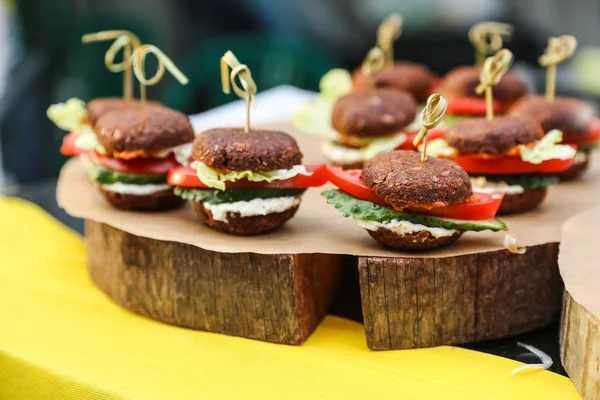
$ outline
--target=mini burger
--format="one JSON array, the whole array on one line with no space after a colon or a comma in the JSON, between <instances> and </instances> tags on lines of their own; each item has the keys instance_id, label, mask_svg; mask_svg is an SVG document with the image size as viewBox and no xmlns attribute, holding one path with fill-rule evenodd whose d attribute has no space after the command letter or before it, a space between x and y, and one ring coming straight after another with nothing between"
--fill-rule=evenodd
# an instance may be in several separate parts
<instances>
[{"instance_id":1,"label":"mini burger","mask_svg":"<svg viewBox=\"0 0 600 400\"><path fill-rule=\"evenodd\" d=\"M168 182L175 187L175 192L181 199L190 200L200 220L215 230L236 235L252 235L264 233L277 229L294 216L300 204L302 194L308 187L321 186L327 182L326 166L305 166L301 164L302 154L295 140L286 133L274 131L221 128L204 132L198 135L193 144L192 162L189 168L178 168L170 172Z\"/></svg>"},{"instance_id":2,"label":"mini burger","mask_svg":"<svg viewBox=\"0 0 600 400\"><path fill-rule=\"evenodd\" d=\"M504 199L499 209L500 214L520 213L537 208L541 204L547 193L547 187L558 182L557 174L570 168L574 161L575 149L571 146L559 144L562 139L562 133L556 129L545 136L541 127L535 119L525 116L506 115L497 117L491 120L483 118L474 118L462 120L446 130L442 139L433 140L428 146L428 154L454 161L470 174L474 190L492 193L504 193Z\"/></svg>"},{"instance_id":3,"label":"mini burger","mask_svg":"<svg viewBox=\"0 0 600 400\"><path fill-rule=\"evenodd\" d=\"M426 100L436 85L438 79L430 69L425 65L404 61L397 61L393 63L384 65L372 78L364 74L362 68L357 68L352 74L354 90L360 90L369 89L373 87L380 88L388 88L400 90L409 93L418 101Z\"/></svg>"},{"instance_id":4,"label":"mini burger","mask_svg":"<svg viewBox=\"0 0 600 400\"><path fill-rule=\"evenodd\" d=\"M510 115L527 116L539 121L545 133L555 130L563 131L563 143L577 146L577 154L573 166L558 175L563 180L577 179L588 167L590 154L600 141L600 125L595 107L588 103L575 98L563 97L557 97L551 101L544 96L526 96L517 101L510 111Z\"/></svg>"},{"instance_id":5,"label":"mini burger","mask_svg":"<svg viewBox=\"0 0 600 400\"><path fill-rule=\"evenodd\" d=\"M418 101L426 100L437 83L437 78L427 66L406 61L394 61L394 44L401 34L403 22L402 16L398 14L392 14L382 21L377 32L377 47L381 49L384 58L382 66L372 73L365 73L364 66L356 69L352 74L353 90L362 90L376 88L387 88L400 90L409 93Z\"/></svg>"},{"instance_id":6,"label":"mini burger","mask_svg":"<svg viewBox=\"0 0 600 400\"><path fill-rule=\"evenodd\" d=\"M363 163L370 160L379 154L399 148L406 149L414 149L412 141L420 127L420 122L415 120L417 105L410 94L396 89L387 88L383 89L373 89L349 93L338 98L333 107L331 118L332 127L337 132L337 139L330 141L324 142L322 149L326 157L331 164L346 169L354 169L361 168ZM434 131L429 134L431 138L442 135L440 131Z\"/></svg>"},{"instance_id":7,"label":"mini burger","mask_svg":"<svg viewBox=\"0 0 600 400\"><path fill-rule=\"evenodd\" d=\"M90 150L96 150L100 146L93 128L95 123L104 113L119 109L133 109L141 107L142 103L135 99L127 100L117 97L106 97L92 100L86 104L84 101L77 98L71 98L64 103L60 103L52 105L48 108L47 113L48 118L58 126L59 128L69 132L64 138L60 151L64 156L75 156ZM147 104L156 106L160 106L158 102L148 101Z\"/></svg>"},{"instance_id":8,"label":"mini burger","mask_svg":"<svg viewBox=\"0 0 600 400\"><path fill-rule=\"evenodd\" d=\"M454 162L430 157L422 162L419 153L414 151L398 150L379 155L365 164L362 172L357 170L347 171L334 167L330 167L330 181L340 189L322 192L328 203L333 205L346 216L352 218L377 241L382 244L396 249L411 250L427 250L447 245L457 240L464 232L489 230L496 231L506 230L505 224L494 217L502 200L502 194L473 193L471 183L466 172Z\"/></svg>"},{"instance_id":9,"label":"mini burger","mask_svg":"<svg viewBox=\"0 0 600 400\"><path fill-rule=\"evenodd\" d=\"M461 66L447 73L443 79L438 90L446 96L449 102L446 114L447 116L446 122L448 125L465 117L476 117L486 115L486 105L483 93L478 95L474 89L480 84L480 80L481 68L473 66ZM528 88L525 82L517 75L510 72L506 72L494 87L494 93L493 110L495 114L500 114L505 113L510 106L518 99L528 92Z\"/></svg>"},{"instance_id":10,"label":"mini burger","mask_svg":"<svg viewBox=\"0 0 600 400\"><path fill-rule=\"evenodd\" d=\"M173 189L166 183L168 170L187 162L194 134L188 117L178 112L152 102L144 104L138 101L115 99L100 99L92 101L86 106L82 100L70 99L67 103L51 106L47 115L60 127L71 132L64 140L60 151L65 155L82 155L91 178L107 201L117 208L129 210L157 211L175 208L183 204L182 199L173 194Z\"/></svg>"}]
</instances>

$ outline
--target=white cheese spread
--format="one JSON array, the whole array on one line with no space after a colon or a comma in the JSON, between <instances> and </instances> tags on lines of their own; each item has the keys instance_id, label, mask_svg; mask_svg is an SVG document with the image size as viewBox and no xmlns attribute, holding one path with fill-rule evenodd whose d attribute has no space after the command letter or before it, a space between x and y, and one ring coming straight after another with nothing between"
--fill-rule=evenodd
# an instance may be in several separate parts
<instances>
[{"instance_id":1,"label":"white cheese spread","mask_svg":"<svg viewBox=\"0 0 600 400\"><path fill-rule=\"evenodd\" d=\"M368 143L358 148L352 148L332 142L327 142L323 143L322 148L323 152L329 160L337 164L349 164L371 160L379 154L388 152L395 149L406 141L406 134L402 133L398 133L394 135L371 139Z\"/></svg>"},{"instance_id":2,"label":"white cheese spread","mask_svg":"<svg viewBox=\"0 0 600 400\"><path fill-rule=\"evenodd\" d=\"M167 184L143 184L145 185L127 184L116 182L118 183L100 185L103 189L107 191L126 194L139 195L148 195L166 190L171 189L171 186Z\"/></svg>"},{"instance_id":3,"label":"white cheese spread","mask_svg":"<svg viewBox=\"0 0 600 400\"><path fill-rule=\"evenodd\" d=\"M214 220L226 222L228 213L234 213L238 214L242 217L262 216L274 213L280 213L296 206L300 204L300 198L289 196L287 197L282 197L266 199L257 198L249 201L242 201L230 203L216 204L203 203L203 206L210 211Z\"/></svg>"},{"instance_id":4,"label":"white cheese spread","mask_svg":"<svg viewBox=\"0 0 600 400\"><path fill-rule=\"evenodd\" d=\"M381 228L389 230L397 234L402 235L416 233L423 231L426 231L436 238L450 236L456 233L457 231L438 227L434 228L425 226L420 224L416 224L406 221L397 220L395 219L385 223L374 221L368 221L356 219L358 225L367 230L376 231Z\"/></svg>"},{"instance_id":5,"label":"white cheese spread","mask_svg":"<svg viewBox=\"0 0 600 400\"><path fill-rule=\"evenodd\" d=\"M322 143L322 151L326 157L329 161L338 164L351 164L363 161L363 157L360 149L347 147L336 144L332 142L326 141Z\"/></svg>"},{"instance_id":6,"label":"white cheese spread","mask_svg":"<svg viewBox=\"0 0 600 400\"><path fill-rule=\"evenodd\" d=\"M152 157L163 158L167 158L172 152L176 159L180 164L184 166L188 166L190 157L192 153L193 147L192 143L187 143L174 147L164 149L156 152L152 154Z\"/></svg>"},{"instance_id":7,"label":"white cheese spread","mask_svg":"<svg viewBox=\"0 0 600 400\"><path fill-rule=\"evenodd\" d=\"M474 191L480 192L488 194L496 193L513 194L519 194L525 191L524 187L517 185L510 185L503 181L499 182L493 182L489 181L483 177L479 177L475 178L472 178L471 181Z\"/></svg>"}]
</instances>

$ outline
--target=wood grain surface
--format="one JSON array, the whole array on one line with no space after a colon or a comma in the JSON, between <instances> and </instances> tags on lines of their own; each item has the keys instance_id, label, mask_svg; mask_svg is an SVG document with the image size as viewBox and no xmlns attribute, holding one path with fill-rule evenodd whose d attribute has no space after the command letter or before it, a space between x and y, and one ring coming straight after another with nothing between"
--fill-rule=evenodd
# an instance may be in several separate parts
<instances>
[{"instance_id":1,"label":"wood grain surface","mask_svg":"<svg viewBox=\"0 0 600 400\"><path fill-rule=\"evenodd\" d=\"M202 330L285 344L300 344L307 339L324 316L335 293L340 277L343 259L334 255L313 254L291 255L266 255L247 253L216 253L190 245L138 237L101 223L86 221L85 230L91 279L116 302L128 310L167 323Z\"/></svg>"},{"instance_id":2,"label":"wood grain surface","mask_svg":"<svg viewBox=\"0 0 600 400\"><path fill-rule=\"evenodd\" d=\"M474 342L511 336L549 324L559 316L562 284L557 265L558 244L554 243L529 247L524 255L513 254L506 250L470 255L433 259L405 258L360 257L358 262L361 296L368 347L375 350L405 349Z\"/></svg>"}]
</instances>

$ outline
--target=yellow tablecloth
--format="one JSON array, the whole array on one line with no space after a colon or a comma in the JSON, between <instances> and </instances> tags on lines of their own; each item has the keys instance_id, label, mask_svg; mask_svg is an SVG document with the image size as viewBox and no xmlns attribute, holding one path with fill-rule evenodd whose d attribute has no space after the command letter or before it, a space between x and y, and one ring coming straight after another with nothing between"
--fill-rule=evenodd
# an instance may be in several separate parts
<instances>
[{"instance_id":1,"label":"yellow tablecloth","mask_svg":"<svg viewBox=\"0 0 600 400\"><path fill-rule=\"evenodd\" d=\"M362 325L339 318L328 317L306 343L299 347L278 345L173 327L152 321L120 309L91 284L86 274L84 243L80 237L62 226L35 206L16 199L0 198L0 399L320 399L580 399L568 378L544 371L534 371L518 376L509 376L508 372L520 364L511 360L453 347L391 352L374 352L367 349Z\"/></svg>"}]
</instances>

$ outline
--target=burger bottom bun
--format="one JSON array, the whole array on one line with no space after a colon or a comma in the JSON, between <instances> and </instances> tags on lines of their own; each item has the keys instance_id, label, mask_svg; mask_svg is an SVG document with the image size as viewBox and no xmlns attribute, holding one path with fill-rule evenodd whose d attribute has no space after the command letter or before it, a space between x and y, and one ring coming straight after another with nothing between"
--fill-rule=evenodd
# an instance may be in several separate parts
<instances>
[{"instance_id":1,"label":"burger bottom bun","mask_svg":"<svg viewBox=\"0 0 600 400\"><path fill-rule=\"evenodd\" d=\"M568 169L558 174L558 177L563 181L572 181L577 179L581 177L589 167L590 161L590 154L588 154L584 162L574 164Z\"/></svg>"},{"instance_id":2,"label":"burger bottom bun","mask_svg":"<svg viewBox=\"0 0 600 400\"><path fill-rule=\"evenodd\" d=\"M384 228L380 228L376 231L368 230L368 233L378 242L384 245L395 249L406 250L416 250L416 251L433 249L453 243L461 237L463 232L458 231L449 236L437 237L432 236L430 232L426 231L421 231L416 233L406 234L399 234L391 230Z\"/></svg>"},{"instance_id":3,"label":"burger bottom bun","mask_svg":"<svg viewBox=\"0 0 600 400\"><path fill-rule=\"evenodd\" d=\"M238 213L228 213L227 218L227 222L215 220L209 210L205 208L203 204L199 202L193 202L193 206L196 213L200 220L208 226L218 231L235 235L246 236L261 234L269 232L277 229L294 216L299 206L294 207L279 213L273 213L262 216L241 217Z\"/></svg>"},{"instance_id":4,"label":"burger bottom bun","mask_svg":"<svg viewBox=\"0 0 600 400\"><path fill-rule=\"evenodd\" d=\"M345 170L362 169L363 165L363 162L357 161L358 162L348 163L339 162L331 161L330 159L329 164L340 168L341 168Z\"/></svg>"},{"instance_id":5,"label":"burger bottom bun","mask_svg":"<svg viewBox=\"0 0 600 400\"><path fill-rule=\"evenodd\" d=\"M501 204L497 214L501 215L521 213L535 209L543 202L547 194L547 188L538 188L534 189L527 189L523 192L518 194L505 194L504 198Z\"/></svg>"},{"instance_id":6,"label":"burger bottom bun","mask_svg":"<svg viewBox=\"0 0 600 400\"><path fill-rule=\"evenodd\" d=\"M105 190L101 187L97 187L106 201L116 208L124 210L147 211L163 211L178 208L184 204L185 200L175 195L171 189L166 190L147 195L136 195L114 192Z\"/></svg>"}]
</instances>

